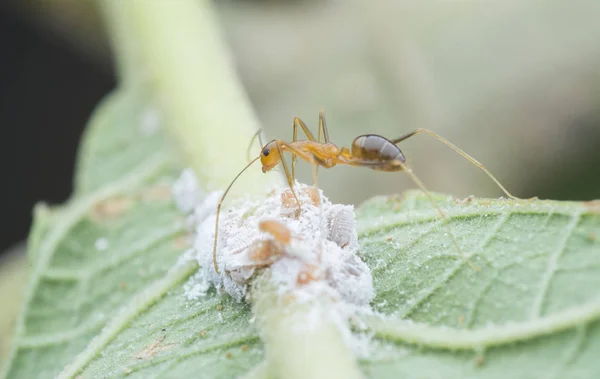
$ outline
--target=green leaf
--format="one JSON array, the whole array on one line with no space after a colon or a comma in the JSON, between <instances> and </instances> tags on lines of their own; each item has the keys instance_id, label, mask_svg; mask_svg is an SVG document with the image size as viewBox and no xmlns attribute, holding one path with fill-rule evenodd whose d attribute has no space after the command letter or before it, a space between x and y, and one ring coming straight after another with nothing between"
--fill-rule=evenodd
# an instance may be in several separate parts
<instances>
[{"instance_id":1,"label":"green leaf","mask_svg":"<svg viewBox=\"0 0 600 379\"><path fill-rule=\"evenodd\" d=\"M51 209L39 206L30 240L31 277L6 373L8 378L84 377L187 377L228 378L252 373L259 377L268 377L282 355L264 356L275 342L279 351L302 351L307 345L296 345L297 340L277 338L288 329L285 320L295 320L293 313L278 322L260 324L268 345L260 340L250 307L210 290L205 297L192 301L186 298L183 284L198 269L196 264L179 260L189 243L184 217L174 205L169 188L183 167L164 136L138 134L143 115L152 104L141 89L126 88L105 101L92 120L80 159L77 194L65 206ZM359 209L358 224L363 256L372 270L377 295L372 305L381 315L364 316L365 325L373 334L367 355L358 360L367 377L448 378L485 377L595 377L600 371L594 361L600 350L600 299L595 290L600 284L599 266L600 206L596 203L572 203L473 199L459 200L434 194L437 203L449 217L446 223L422 194L412 193L405 197L374 198ZM449 235L453 234L464 255L456 250Z\"/></svg>"},{"instance_id":2,"label":"green leaf","mask_svg":"<svg viewBox=\"0 0 600 379\"><path fill-rule=\"evenodd\" d=\"M600 353L600 271L600 208L598 203L572 203L549 201L519 201L468 199L464 201L438 196L437 201L447 214L449 222L445 225L424 195L410 194L404 202L397 198L377 198L365 204L359 212L359 232L365 259L373 271L376 293L375 308L387 315L368 318L367 323L375 334L370 355L361 362L367 376L379 378L390 377L416 378L475 378L500 377L523 378L592 378L600 375L597 358ZM453 233L466 256L479 270L473 269L454 248L447 235Z\"/></svg>"},{"instance_id":3,"label":"green leaf","mask_svg":"<svg viewBox=\"0 0 600 379\"><path fill-rule=\"evenodd\" d=\"M106 97L98 106L85 130L85 136L81 145L76 174L76 191L79 196L98 189L102 186L122 177L135 170L139 163L154 157L158 159L165 159L167 155L174 155L175 151L165 138L164 127L160 111L154 103L147 88L134 86L128 86Z\"/></svg>"},{"instance_id":4,"label":"green leaf","mask_svg":"<svg viewBox=\"0 0 600 379\"><path fill-rule=\"evenodd\" d=\"M183 214L174 207L170 186L185 166L192 166L207 188L222 188L245 159L245 146L257 122L220 42L208 2L139 3L103 2L120 64L123 87L101 103L87 129L78 163L75 196L65 205L54 209L39 205L29 241L30 278L5 374L9 378L187 377L226 378L248 375L254 377L320 377L346 372L344 378L361 376L339 323L323 317L311 331L294 329L310 317L312 304L295 304L292 296L281 302L276 292L253 286L254 309L211 291L199 299L186 299L184 283L198 270L197 263L180 260L190 241ZM421 194L403 198L374 199L362 207L358 217L363 256L373 271L378 315L364 315L360 326L373 335L368 352L358 362L368 377L447 378L484 377L597 377L600 371L594 361L600 350L598 321L600 300L594 293L599 284L599 205L534 201L458 200L436 195L437 201L448 215L447 223ZM340 304L326 298L317 314L324 315ZM154 106L154 97L160 98L166 118ZM264 190L264 180L249 181ZM152 88L137 86L148 79ZM250 194L252 186L237 184ZM451 236L463 250L457 252Z\"/></svg>"},{"instance_id":5,"label":"green leaf","mask_svg":"<svg viewBox=\"0 0 600 379\"><path fill-rule=\"evenodd\" d=\"M183 215L173 204L170 186L184 166L175 159L159 129L149 134L140 123L151 105L141 88L127 88L116 92L104 101L92 119L84 141L77 173L77 194L64 206L52 209L42 206L38 207L29 242L29 254L32 265L28 287L25 294L25 307L17 323L15 340L5 373L8 378L45 378L58 376L73 377L81 371L84 377L131 376L147 377L165 371L190 376L203 366L220 366L220 370L211 370L212 377L224 377L243 372L260 360L262 351L255 332L249 324L250 313L247 308L216 295L213 291L200 301L190 303L183 295L182 282L198 269L194 263L176 263L189 243ZM228 351L235 359L228 360Z\"/></svg>"}]
</instances>

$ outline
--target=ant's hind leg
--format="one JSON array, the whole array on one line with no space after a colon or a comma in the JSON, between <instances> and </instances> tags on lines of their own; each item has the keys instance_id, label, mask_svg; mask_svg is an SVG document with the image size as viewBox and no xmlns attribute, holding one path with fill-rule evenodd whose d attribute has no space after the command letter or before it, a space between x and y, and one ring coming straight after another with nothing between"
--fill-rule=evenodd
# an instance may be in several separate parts
<instances>
[{"instance_id":1,"label":"ant's hind leg","mask_svg":"<svg viewBox=\"0 0 600 379\"><path fill-rule=\"evenodd\" d=\"M411 168L403 162L399 162L404 172L410 176L412 180L426 195L439 215L444 220L445 224L448 228L449 236L455 248L463 258L474 270L478 271L482 270L480 268L470 261L468 256L464 253L458 244L454 236L447 225L448 225L448 218L439 206L433 197L427 189L421 180L413 172Z\"/></svg>"},{"instance_id":2,"label":"ant's hind leg","mask_svg":"<svg viewBox=\"0 0 600 379\"><path fill-rule=\"evenodd\" d=\"M458 147L436 133L427 129L421 128L413 131L405 135L391 141L392 143L396 144L409 138L417 134L422 133L426 133L435 138L449 147L487 174L488 177L492 179L501 190L510 198L519 200L519 198L512 195L487 169L484 165L468 154L463 150Z\"/></svg>"}]
</instances>

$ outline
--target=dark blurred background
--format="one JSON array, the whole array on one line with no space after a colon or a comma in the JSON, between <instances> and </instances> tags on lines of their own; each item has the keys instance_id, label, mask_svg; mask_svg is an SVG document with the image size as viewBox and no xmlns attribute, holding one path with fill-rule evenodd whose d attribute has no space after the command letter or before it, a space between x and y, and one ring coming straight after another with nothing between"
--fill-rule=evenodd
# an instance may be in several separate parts
<instances>
[{"instance_id":1,"label":"dark blurred background","mask_svg":"<svg viewBox=\"0 0 600 379\"><path fill-rule=\"evenodd\" d=\"M331 137L338 145L349 145L356 135L375 132L392 138L420 126L434 129L482 161L516 196L579 200L600 198L600 26L600 2L589 1L419 2L304 1L287 3L279 1L230 1L219 3L218 12L243 81L269 136L291 139L291 118L297 114L315 129L319 106L326 109ZM91 1L4 1L0 7L0 123L1 207L0 252L26 238L31 221L31 209L38 200L61 204L69 197L78 142L86 122L98 101L115 86L108 44L99 15ZM424 136L402 143L408 159L432 190L460 195L497 196L502 194L486 177L442 145ZM355 169L337 168L321 172L320 182L332 200L359 203L370 196L401 191L414 186L405 177Z\"/></svg>"},{"instance_id":2,"label":"dark blurred background","mask_svg":"<svg viewBox=\"0 0 600 379\"><path fill-rule=\"evenodd\" d=\"M2 226L0 230L0 252L26 238L31 222L32 208L35 203L42 200L56 204L64 202L71 192L75 158L79 140L87 120L96 104L116 83L110 66L103 62L95 62L91 56L84 54L65 38L65 32L54 26L42 7L37 9L32 5L18 5L14 2L0 5L0 44L2 51L0 62L0 152L0 171L3 176L0 195ZM75 29L67 33L77 33Z\"/></svg>"}]
</instances>

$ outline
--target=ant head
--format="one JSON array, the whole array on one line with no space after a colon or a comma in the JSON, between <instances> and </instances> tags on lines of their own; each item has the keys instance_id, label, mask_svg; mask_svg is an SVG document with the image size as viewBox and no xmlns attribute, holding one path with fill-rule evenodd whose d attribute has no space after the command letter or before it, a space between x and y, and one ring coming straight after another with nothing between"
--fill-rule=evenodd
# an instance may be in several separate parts
<instances>
[{"instance_id":1,"label":"ant head","mask_svg":"<svg viewBox=\"0 0 600 379\"><path fill-rule=\"evenodd\" d=\"M279 163L280 159L279 150L277 147L276 140L273 140L266 144L263 148L261 152L260 158L262 167L263 174L275 167Z\"/></svg>"}]
</instances>

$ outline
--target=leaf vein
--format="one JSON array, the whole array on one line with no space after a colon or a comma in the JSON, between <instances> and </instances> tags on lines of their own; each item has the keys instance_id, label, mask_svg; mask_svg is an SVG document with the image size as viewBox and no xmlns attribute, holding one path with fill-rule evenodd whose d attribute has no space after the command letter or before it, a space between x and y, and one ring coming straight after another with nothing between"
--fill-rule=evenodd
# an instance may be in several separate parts
<instances>
[{"instance_id":1,"label":"leaf vein","mask_svg":"<svg viewBox=\"0 0 600 379\"><path fill-rule=\"evenodd\" d=\"M526 340L566 330L598 320L600 316L600 296L589 303L564 310L551 315L518 323L508 323L502 326L493 326L477 329L458 329L441 326L433 326L408 320L404 320L397 317L367 316L362 319L369 328L380 338L436 348L463 350L475 350L504 345Z\"/></svg>"},{"instance_id":2,"label":"leaf vein","mask_svg":"<svg viewBox=\"0 0 600 379\"><path fill-rule=\"evenodd\" d=\"M424 290L413 303L402 315L404 317L409 317L422 303L436 292L456 274L474 254L485 247L497 233L506 222L510 215L510 213L505 213L500 217L496 223L482 239L475 250L469 253L466 253L465 259L458 260L456 264L448 270L445 271L440 280L439 280L432 286Z\"/></svg>"},{"instance_id":3,"label":"leaf vein","mask_svg":"<svg viewBox=\"0 0 600 379\"><path fill-rule=\"evenodd\" d=\"M543 275L540 285L540 291L538 296L534 299L530 313L530 318L537 318L541 316L543 307L547 298L550 285L552 278L556 272L559 260L566 248L568 240L570 239L581 218L581 212L577 212L571 215L571 219L565 230L564 235L557 248L550 256L548 261L547 268Z\"/></svg>"}]
</instances>

